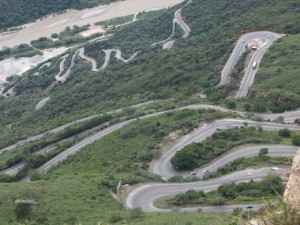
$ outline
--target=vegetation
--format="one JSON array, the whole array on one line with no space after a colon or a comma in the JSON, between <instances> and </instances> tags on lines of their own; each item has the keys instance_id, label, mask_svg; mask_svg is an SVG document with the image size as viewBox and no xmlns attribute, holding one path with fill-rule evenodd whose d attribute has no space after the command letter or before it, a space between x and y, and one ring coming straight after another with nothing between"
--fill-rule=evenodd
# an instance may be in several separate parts
<instances>
[{"instance_id":1,"label":"vegetation","mask_svg":"<svg viewBox=\"0 0 300 225\"><path fill-rule=\"evenodd\" d=\"M22 44L14 48L5 48L1 50L0 51L0 60L2 60L6 58L13 57L17 58L22 57L30 57L41 53L40 51L35 49L29 45L25 44Z\"/></svg>"},{"instance_id":2,"label":"vegetation","mask_svg":"<svg viewBox=\"0 0 300 225\"><path fill-rule=\"evenodd\" d=\"M281 165L279 166L285 165L290 166L292 163L292 158L280 157L273 158L271 157L266 156L260 157L262 156L256 156L258 157L247 158L243 158L236 160L217 171L218 172L208 174L205 178L209 179L210 178L222 176L233 172L243 170L249 168L253 168L267 167Z\"/></svg>"},{"instance_id":3,"label":"vegetation","mask_svg":"<svg viewBox=\"0 0 300 225\"><path fill-rule=\"evenodd\" d=\"M192 190L182 194L179 194L172 198L167 200L168 205L178 206L197 205L215 205L234 204L254 202L260 202L264 199L277 197L283 193L284 189L284 185L282 179L279 177L269 177L260 182L256 182L252 181L248 183L232 184L228 184L220 187L215 191L208 192L206 193L202 191L198 192Z\"/></svg>"},{"instance_id":4,"label":"vegetation","mask_svg":"<svg viewBox=\"0 0 300 225\"><path fill-rule=\"evenodd\" d=\"M249 102L255 107L262 109L259 111L264 111L281 112L296 109L300 107L300 96L298 75L300 70L299 63L300 46L299 35L289 35L278 41L272 46L265 56L262 64L258 72L253 90L251 93Z\"/></svg>"},{"instance_id":5,"label":"vegetation","mask_svg":"<svg viewBox=\"0 0 300 225\"><path fill-rule=\"evenodd\" d=\"M300 135L295 135L294 137L293 135L292 142L293 144L297 146L300 146Z\"/></svg>"},{"instance_id":6,"label":"vegetation","mask_svg":"<svg viewBox=\"0 0 300 225\"><path fill-rule=\"evenodd\" d=\"M284 138L280 137L277 132L266 132L256 128L252 127L245 127L241 128L236 128L218 132L213 135L212 137L201 143L192 144L186 147L181 151L176 153L175 157L171 161L174 167L178 170L191 170L202 166L208 163L219 156L230 150L234 147L244 144L255 143L280 143L284 141Z\"/></svg>"},{"instance_id":7,"label":"vegetation","mask_svg":"<svg viewBox=\"0 0 300 225\"><path fill-rule=\"evenodd\" d=\"M287 129L283 129L279 131L279 136L287 138L291 136L291 131Z\"/></svg>"},{"instance_id":8,"label":"vegetation","mask_svg":"<svg viewBox=\"0 0 300 225\"><path fill-rule=\"evenodd\" d=\"M300 217L299 210L296 209L290 206L285 202L281 199L280 200L275 203L277 204L269 204L263 212L261 212L258 216L258 220L262 222L260 223L263 225L296 225L300 224Z\"/></svg>"},{"instance_id":9,"label":"vegetation","mask_svg":"<svg viewBox=\"0 0 300 225\"><path fill-rule=\"evenodd\" d=\"M141 121L132 124L127 127L116 132L85 148L81 152L67 160L64 164L53 170L47 175L29 183L25 182L0 185L0 200L1 204L0 211L2 224L13 225L17 224L13 199L32 199L38 203L32 210L29 224L46 224L50 225L65 224L75 224L94 225L100 222L111 224L113 220L115 224L150 225L192 224L203 225L210 224L223 225L229 224L232 218L231 214L218 216L206 214L179 215L175 213L167 214L143 214L126 210L116 201L112 197L108 192L115 189L117 184L121 179L123 184L134 184L147 181L160 180L146 171L151 153L155 151L165 136L175 130L190 129L212 113L192 111L183 111Z\"/></svg>"},{"instance_id":10,"label":"vegetation","mask_svg":"<svg viewBox=\"0 0 300 225\"><path fill-rule=\"evenodd\" d=\"M179 6L168 10L163 14L143 20L125 27L115 34L110 41L90 44L86 47L86 53L95 58L100 66L103 61L103 54L102 49L113 48L120 48L126 58L137 50L143 50L135 61L127 65L118 62L114 59L107 70L98 73L90 72L90 67L83 63L77 63L72 72L71 79L62 86L55 87L48 93L49 80L57 74L58 67L49 71L44 76L38 77L38 82L33 77L34 71L19 82L17 98L0 99L0 129L5 130L1 135L1 140L6 140L12 137L18 138L33 132L39 132L42 128L55 126L65 121L95 112L103 111L153 99L163 99L170 98L185 99L200 93L206 93L210 101L219 103L224 101L224 93L220 90L216 90L215 86L218 82L221 70L240 34L254 30L271 30L283 33L297 33L299 29L299 13L294 11L298 4L296 0L283 1L278 0L266 1L242 1L236 0L232 2L214 0L212 1L195 1L183 10L184 19L192 28L191 37L185 40L178 39L174 48L169 51L161 51L159 47L155 48L150 47L152 43L167 38L171 31L174 12ZM45 91L51 96L51 100L44 108L37 112L33 110L36 104ZM19 133L17 137L15 133L16 129Z\"/></svg>"},{"instance_id":11,"label":"vegetation","mask_svg":"<svg viewBox=\"0 0 300 225\"><path fill-rule=\"evenodd\" d=\"M160 47L150 47L152 43L167 38L171 31L174 12L179 6L169 9L164 13L124 27L107 42L90 43L85 46L87 54L97 59L98 67L103 61L103 49L120 48L126 58L136 51L141 51L137 59L126 65L119 63L114 58L106 71L90 72L90 66L77 59L69 81L62 85L48 89L58 71L59 58L51 60L52 65L48 68L41 69L41 77L32 76L40 67L30 71L14 84L18 95L12 98L0 98L0 145L5 146L30 135L35 134L85 116L155 99L165 99L174 98L179 102L202 93L208 95L208 100L214 103L224 103L231 108L236 108L236 102L224 100L227 93L215 87L220 77L220 73L237 39L245 32L257 30L270 30L291 35L278 43L283 50L277 51L278 58L286 52L293 60L293 68L288 68L288 81L280 76L280 85L268 84L267 79L260 81L259 74L256 86L248 101L242 103L251 111L282 111L300 106L296 79L297 69L297 55L294 51L300 30L299 1L295 0L242 1L238 0L197 0L183 10L184 19L192 28L191 37L184 40L180 39L180 31L176 35L177 40L173 49L166 51L161 51ZM1 223L11 225L18 224L13 201L18 198L36 200L39 204L31 210L28 225L41 224L55 225L80 223L91 225L101 222L107 223L140 225L209 224L222 225L229 224L233 218L229 215L213 216L205 214L177 215L173 213L167 215L159 214L145 215L138 210L132 211L124 210L109 194L121 179L123 183L132 184L148 181L156 181L160 179L147 172L148 163L157 153L159 144L164 136L173 131L179 129L186 131L197 125L202 119L215 118L213 114L204 116L201 112L184 111L142 121L133 124L104 138L70 159L45 177L34 176L34 182L26 183L0 184L0 206ZM245 128L218 133L201 145L193 145L172 160L179 170L202 165L237 145L245 143L276 143L285 142L297 144L299 140L294 136L286 138L284 134L272 132L268 133L250 128ZM94 0L58 1L35 0L28 2L13 0L0 0L0 29L30 21L52 12L58 12L68 8L88 7L103 1ZM35 106L45 94L52 97L47 105L39 111L34 110ZM44 38L33 43L37 47L54 46L50 39ZM224 187L222 194L215 194L220 199L226 193L241 186ZM6 49L0 53L2 58L19 54ZM44 160L44 158L34 157L31 162L34 167ZM249 184L255 191L251 194L261 196L260 188L258 193L256 184ZM267 62L276 64L277 60L266 60L262 66L268 68ZM26 49L22 53L30 55L32 49L25 45ZM15 163L19 156L18 151L11 161ZM228 198L228 202L242 199ZM63 38L57 34L51 38ZM283 74L275 71L267 74ZM11 156L4 154L2 160ZM284 49L287 45L289 50Z\"/></svg>"}]
</instances>

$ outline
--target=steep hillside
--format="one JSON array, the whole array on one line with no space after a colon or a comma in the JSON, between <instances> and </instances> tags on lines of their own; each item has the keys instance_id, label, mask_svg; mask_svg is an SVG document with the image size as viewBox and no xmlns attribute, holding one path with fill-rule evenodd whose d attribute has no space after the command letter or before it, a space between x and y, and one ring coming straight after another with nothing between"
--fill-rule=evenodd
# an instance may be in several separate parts
<instances>
[{"instance_id":1,"label":"steep hillside","mask_svg":"<svg viewBox=\"0 0 300 225\"><path fill-rule=\"evenodd\" d=\"M271 187L276 184L282 191L283 183L279 177L259 183L254 182L270 175L285 177L288 171L286 166L300 144L300 126L293 122L284 123L285 117L294 119L294 114L264 114L246 113L238 110L259 111L281 111L295 108L299 105L296 77L299 71L297 57L300 28L299 0L193 0L153 13L147 12L116 20L128 23L111 26L105 38L96 35L90 39L70 44L65 52L29 70L22 76L11 76L1 92L0 108L0 222L6 225L24 224L29 225L94 225L98 224L163 225L237 225L236 218L244 214L239 209L247 210L247 218L252 210L260 209L263 196L273 200L278 189ZM228 93L235 90L238 85L230 83L223 86L218 86L223 68L238 40L245 33L266 30L288 35L277 42L268 52L260 68L254 88L250 88L250 96L241 100L231 99ZM64 4L50 5L47 11L37 11L35 17L66 8L93 5L96 1L69 1ZM176 194L189 208L169 208L165 211L154 204ZM17 19L18 23L32 19L27 16L30 4L24 8L24 18ZM194 194L203 207L193 209ZM45 49L51 41L43 38L34 43L42 42ZM28 46L20 46L34 53L41 51ZM235 182L250 182L239 186L231 185ZM257 70L257 65L249 64L251 71ZM40 9L47 1L40 1L37 5ZM242 187L238 194L231 189ZM269 121L282 117L279 123ZM235 81L240 79L240 67ZM261 110L257 105L263 105L265 109ZM227 108L238 108L234 112ZM214 191L205 196L207 190ZM228 166L228 171L221 171ZM181 213L185 210L192 213Z\"/></svg>"},{"instance_id":2,"label":"steep hillside","mask_svg":"<svg viewBox=\"0 0 300 225\"><path fill-rule=\"evenodd\" d=\"M190 37L186 39L181 39L181 30L177 29L175 47L168 51L162 51L159 46L150 48L152 43L167 38L171 33L173 13L180 5L159 16L140 21L122 28L109 41L86 45L86 53L99 60L99 68L104 57L103 50L110 48L120 48L127 58L136 51L141 51L135 61L126 65L114 60L105 71L91 72L85 61L78 62L73 69L70 79L65 84L54 87L50 92L51 99L45 107L39 111L34 111L35 105L46 95L45 79L50 81L54 79L55 73L47 71L36 80L35 69L17 82L17 97L2 99L0 103L0 123L5 132L1 134L6 141L22 136L26 133L32 133L50 126L54 126L90 112L99 111L153 99L170 98L188 98L200 92L205 93L212 102L222 102L225 94L221 90L215 89L220 77L220 73L237 39L245 32L257 30L270 30L282 33L297 33L299 29L299 14L297 10L298 4L296 0L282 1L277 0L267 1L194 1L188 6L184 8L182 13L186 22L193 29ZM5 129L8 124L11 130Z\"/></svg>"}]
</instances>

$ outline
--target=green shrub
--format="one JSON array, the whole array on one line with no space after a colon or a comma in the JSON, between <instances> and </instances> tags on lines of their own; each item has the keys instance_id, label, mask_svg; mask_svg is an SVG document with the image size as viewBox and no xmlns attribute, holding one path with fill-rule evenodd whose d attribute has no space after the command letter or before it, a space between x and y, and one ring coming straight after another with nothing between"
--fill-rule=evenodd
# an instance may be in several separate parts
<instances>
[{"instance_id":1,"label":"green shrub","mask_svg":"<svg viewBox=\"0 0 300 225\"><path fill-rule=\"evenodd\" d=\"M290 137L291 133L291 131L287 129L281 129L283 130L279 130L278 134L279 132L279 136L286 138Z\"/></svg>"},{"instance_id":2,"label":"green shrub","mask_svg":"<svg viewBox=\"0 0 300 225\"><path fill-rule=\"evenodd\" d=\"M293 145L300 146L300 135L295 135L292 139L292 141Z\"/></svg>"}]
</instances>

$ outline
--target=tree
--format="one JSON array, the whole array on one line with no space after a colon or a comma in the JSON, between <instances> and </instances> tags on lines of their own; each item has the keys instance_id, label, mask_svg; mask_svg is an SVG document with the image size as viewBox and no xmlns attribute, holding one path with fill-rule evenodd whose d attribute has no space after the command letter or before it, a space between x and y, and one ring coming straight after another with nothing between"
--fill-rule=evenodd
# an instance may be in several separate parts
<instances>
[{"instance_id":1,"label":"tree","mask_svg":"<svg viewBox=\"0 0 300 225\"><path fill-rule=\"evenodd\" d=\"M280 134L278 135L285 138L290 137L291 133L290 130L286 129L281 129L283 130L279 130L278 134Z\"/></svg>"},{"instance_id":2,"label":"tree","mask_svg":"<svg viewBox=\"0 0 300 225\"><path fill-rule=\"evenodd\" d=\"M292 139L292 141L293 145L300 146L300 135L295 135Z\"/></svg>"},{"instance_id":3,"label":"tree","mask_svg":"<svg viewBox=\"0 0 300 225\"><path fill-rule=\"evenodd\" d=\"M225 102L227 108L231 109L235 109L236 107L236 102L235 102L231 100L227 100L226 103Z\"/></svg>"},{"instance_id":4,"label":"tree","mask_svg":"<svg viewBox=\"0 0 300 225\"><path fill-rule=\"evenodd\" d=\"M32 202L28 201L20 201L16 202L16 204L15 213L18 220L22 220L30 217L32 210Z\"/></svg>"},{"instance_id":5,"label":"tree","mask_svg":"<svg viewBox=\"0 0 300 225\"><path fill-rule=\"evenodd\" d=\"M269 151L269 149L267 148L262 148L261 150L260 148L259 157L263 157L267 155L268 155Z\"/></svg>"},{"instance_id":6,"label":"tree","mask_svg":"<svg viewBox=\"0 0 300 225\"><path fill-rule=\"evenodd\" d=\"M251 105L247 103L244 105L245 112L246 110L247 112L251 111Z\"/></svg>"}]
</instances>

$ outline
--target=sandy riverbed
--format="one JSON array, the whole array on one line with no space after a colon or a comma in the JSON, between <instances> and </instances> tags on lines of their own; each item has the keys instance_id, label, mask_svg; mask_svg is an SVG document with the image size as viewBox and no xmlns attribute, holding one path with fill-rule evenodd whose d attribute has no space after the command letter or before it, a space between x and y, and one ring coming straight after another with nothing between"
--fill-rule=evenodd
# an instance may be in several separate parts
<instances>
[{"instance_id":1,"label":"sandy riverbed","mask_svg":"<svg viewBox=\"0 0 300 225\"><path fill-rule=\"evenodd\" d=\"M4 47L12 47L18 45L22 43L30 43L30 41L35 40L41 37L49 36L53 33L57 33L63 31L67 26L71 26L76 25L80 26L88 24L93 24L96 22L108 20L113 18L125 16L132 15L139 12L147 11L153 9L157 10L173 6L184 1L182 0L127 0L113 3L109 5L95 7L95 8L88 9L77 11L79 10L69 10L62 14L54 16L49 16L43 19L30 24L24 25L24 29L16 32L10 33L5 33L0 34L0 49Z\"/></svg>"}]
</instances>

